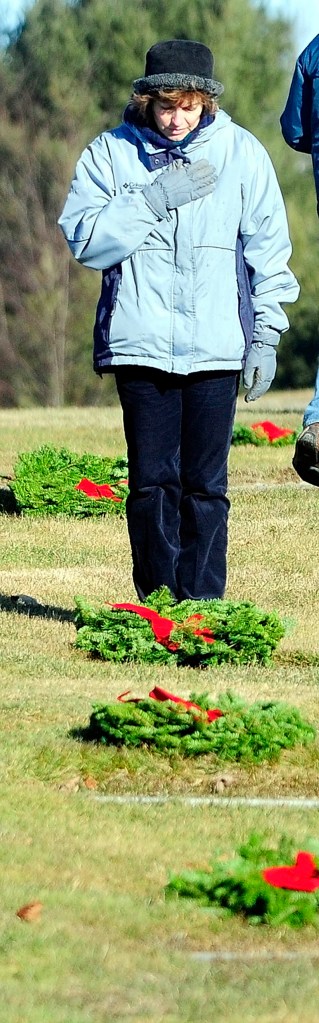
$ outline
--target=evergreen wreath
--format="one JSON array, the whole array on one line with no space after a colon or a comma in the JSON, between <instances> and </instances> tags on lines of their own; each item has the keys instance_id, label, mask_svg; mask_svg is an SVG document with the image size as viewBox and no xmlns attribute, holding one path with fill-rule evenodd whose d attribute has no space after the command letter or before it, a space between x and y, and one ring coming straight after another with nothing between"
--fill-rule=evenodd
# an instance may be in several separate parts
<instances>
[{"instance_id":1,"label":"evergreen wreath","mask_svg":"<svg viewBox=\"0 0 319 1023\"><path fill-rule=\"evenodd\" d=\"M197 900L204 906L209 906L225 917L238 914L252 925L267 924L275 927L287 924L295 928L310 924L319 927L319 843L311 840L305 843L304 850L296 855L294 842L282 835L276 849L265 846L262 836L252 832L246 844L239 847L234 857L228 861L215 861L210 868L190 870L171 876L165 890L167 897L176 896Z\"/></svg>"},{"instance_id":2,"label":"evergreen wreath","mask_svg":"<svg viewBox=\"0 0 319 1023\"><path fill-rule=\"evenodd\" d=\"M247 445L280 447L294 444L300 432L278 427L270 421L264 421L262 422L253 424L251 427L237 423L234 424L232 438L232 445Z\"/></svg>"},{"instance_id":3,"label":"evergreen wreath","mask_svg":"<svg viewBox=\"0 0 319 1023\"><path fill-rule=\"evenodd\" d=\"M125 513L125 503L128 491L127 478L128 469L126 458L120 457L112 459L85 453L81 455L64 448L58 449L48 444L33 451L20 454L14 470L16 474L10 484L10 488L14 495L17 511L27 515L54 515L61 514L81 517ZM101 496L99 500L93 499L77 487L83 477L99 486L108 484L116 497L112 499Z\"/></svg>"},{"instance_id":4,"label":"evergreen wreath","mask_svg":"<svg viewBox=\"0 0 319 1023\"><path fill-rule=\"evenodd\" d=\"M213 754L221 761L243 762L249 764L258 764L265 761L274 762L278 760L283 749L290 749L297 744L306 745L314 740L316 733L314 727L302 718L298 710L283 703L275 702L257 702L249 706L237 696L231 693L223 693L213 705L207 695L194 693L189 699L198 706L193 708L168 700L159 703L154 697L124 702L94 704L88 727L76 730L75 734L77 738L109 745L131 748L145 746L165 755L177 754L183 757L195 757L205 754ZM221 715L209 722L207 712L210 708L222 711Z\"/></svg>"},{"instance_id":5,"label":"evergreen wreath","mask_svg":"<svg viewBox=\"0 0 319 1023\"><path fill-rule=\"evenodd\" d=\"M162 587L147 598L144 605L127 605L136 609L136 613L120 605L93 607L81 597L76 598L75 622L77 630L76 647L94 656L115 662L138 661L149 663L168 663L174 661L179 665L215 665L223 662L234 663L259 662L263 664L269 664L274 650L285 633L285 626L276 611L265 612L249 601L211 600L185 600L177 604L167 587ZM141 616L144 608L168 620L171 630L165 640L157 639L149 620Z\"/></svg>"}]
</instances>

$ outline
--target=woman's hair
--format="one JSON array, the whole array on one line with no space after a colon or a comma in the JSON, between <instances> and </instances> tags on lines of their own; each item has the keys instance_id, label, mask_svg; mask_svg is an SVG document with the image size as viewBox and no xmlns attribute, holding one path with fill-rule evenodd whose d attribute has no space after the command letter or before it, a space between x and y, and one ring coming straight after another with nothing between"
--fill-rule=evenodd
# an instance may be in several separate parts
<instances>
[{"instance_id":1,"label":"woman's hair","mask_svg":"<svg viewBox=\"0 0 319 1023\"><path fill-rule=\"evenodd\" d=\"M150 94L141 94L133 93L130 102L130 106L136 113L141 124L151 126L154 124L153 113L153 102L164 102L177 107L186 101L192 106L202 105L202 114L214 114L218 109L218 105L215 97L210 96L206 93L199 90L194 90L190 91L176 88L171 90L159 90Z\"/></svg>"}]
</instances>

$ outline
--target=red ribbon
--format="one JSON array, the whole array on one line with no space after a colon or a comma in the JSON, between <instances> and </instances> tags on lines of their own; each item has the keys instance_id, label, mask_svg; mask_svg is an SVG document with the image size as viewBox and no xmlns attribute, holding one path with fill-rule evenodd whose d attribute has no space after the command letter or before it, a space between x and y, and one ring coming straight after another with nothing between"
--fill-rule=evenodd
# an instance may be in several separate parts
<instances>
[{"instance_id":1,"label":"red ribbon","mask_svg":"<svg viewBox=\"0 0 319 1023\"><path fill-rule=\"evenodd\" d=\"M105 484L99 485L86 478L82 478L79 483L74 488L86 494L86 496L97 499L104 497L120 503L122 499L115 494L112 488L109 484Z\"/></svg>"},{"instance_id":2,"label":"red ribbon","mask_svg":"<svg viewBox=\"0 0 319 1023\"><path fill-rule=\"evenodd\" d=\"M211 629L207 627L203 627L205 628L200 628L192 630L194 635L199 636L207 643L211 643L215 642L215 640ZM205 617L202 614L198 613L187 618L183 624L188 624L196 620L201 620Z\"/></svg>"},{"instance_id":3,"label":"red ribbon","mask_svg":"<svg viewBox=\"0 0 319 1023\"><path fill-rule=\"evenodd\" d=\"M224 716L222 711L218 709L204 709L192 701L186 700L165 690L159 686L155 686L148 697L160 702L169 701L182 705L188 710L197 712L201 717L205 717L211 722L222 716ZM124 699L124 697L129 695L130 690L124 692L117 697L117 700L121 702L140 702L143 698L141 697L133 697L126 701Z\"/></svg>"},{"instance_id":4,"label":"red ribbon","mask_svg":"<svg viewBox=\"0 0 319 1023\"><path fill-rule=\"evenodd\" d=\"M177 627L177 623L170 619L162 616L157 612L147 607L130 603L116 603L111 605L114 609L127 610L135 613L150 622L156 640L171 651L176 651L181 645L177 642L171 642L170 637L172 630ZM206 643L214 643L214 638L211 630L205 627L202 629L198 628L193 630L194 635L201 637ZM204 615L196 614L189 617L183 624L186 624L203 619Z\"/></svg>"},{"instance_id":5,"label":"red ribbon","mask_svg":"<svg viewBox=\"0 0 319 1023\"><path fill-rule=\"evenodd\" d=\"M262 429L267 436L270 442L271 442L281 437L287 436L293 433L291 429L280 428L270 421L259 422L251 425L253 430Z\"/></svg>"},{"instance_id":6,"label":"red ribbon","mask_svg":"<svg viewBox=\"0 0 319 1023\"><path fill-rule=\"evenodd\" d=\"M158 686L155 686L153 690L149 693L149 697L158 701L169 701L181 704L187 709L199 711L200 715L205 715L209 721L213 721L217 718L224 716L221 710L217 709L205 709L205 710L195 703L191 701L183 699L180 697L169 692Z\"/></svg>"},{"instance_id":7,"label":"red ribbon","mask_svg":"<svg viewBox=\"0 0 319 1023\"><path fill-rule=\"evenodd\" d=\"M262 871L262 876L267 883L276 887L300 891L311 892L315 890L319 887L319 873L313 856L309 853L301 850L297 855L295 863L290 866L274 867L268 868Z\"/></svg>"}]
</instances>

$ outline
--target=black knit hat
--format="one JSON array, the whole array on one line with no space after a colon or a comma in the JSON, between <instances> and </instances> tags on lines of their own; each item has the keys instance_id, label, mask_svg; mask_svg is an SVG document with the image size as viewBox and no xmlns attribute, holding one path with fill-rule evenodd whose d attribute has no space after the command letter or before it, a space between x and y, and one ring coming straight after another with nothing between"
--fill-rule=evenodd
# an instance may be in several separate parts
<instances>
[{"instance_id":1,"label":"black knit hat","mask_svg":"<svg viewBox=\"0 0 319 1023\"><path fill-rule=\"evenodd\" d=\"M197 41L178 39L154 44L148 51L146 55L145 76L134 81L133 85L135 93L144 94L164 90L185 89L185 91L201 91L213 96L219 96L224 90L223 84L213 79L214 59L211 50L205 45Z\"/></svg>"}]
</instances>

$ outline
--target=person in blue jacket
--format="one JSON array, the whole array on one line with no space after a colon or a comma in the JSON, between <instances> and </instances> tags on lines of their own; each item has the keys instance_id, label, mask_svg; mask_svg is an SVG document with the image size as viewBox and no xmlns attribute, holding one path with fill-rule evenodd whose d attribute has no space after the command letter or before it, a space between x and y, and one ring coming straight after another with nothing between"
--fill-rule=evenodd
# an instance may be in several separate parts
<instances>
[{"instance_id":1,"label":"person in blue jacket","mask_svg":"<svg viewBox=\"0 0 319 1023\"><path fill-rule=\"evenodd\" d=\"M283 136L289 146L298 151L311 154L317 201L317 210L319 214L319 33L302 51L296 62L286 105L280 119ZM297 439L293 461L294 467L302 479L319 487L319 369L318 367L313 398L305 409L303 419L303 431Z\"/></svg>"},{"instance_id":2,"label":"person in blue jacket","mask_svg":"<svg viewBox=\"0 0 319 1023\"><path fill-rule=\"evenodd\" d=\"M228 518L227 471L240 373L243 365L247 402L265 394L275 376L277 344L289 325L282 303L295 301L300 289L288 265L291 249L284 203L271 160L260 142L217 107L223 87L215 78L212 51L201 42L175 39L154 44L147 53L144 76L134 81L133 92L119 127L102 133L82 152L59 222L75 259L103 275L94 331L94 369L99 375L113 371L122 408L129 464L129 494L126 511L133 563L133 581L141 601L162 584L168 586L176 600L221 598L225 592Z\"/></svg>"}]
</instances>

